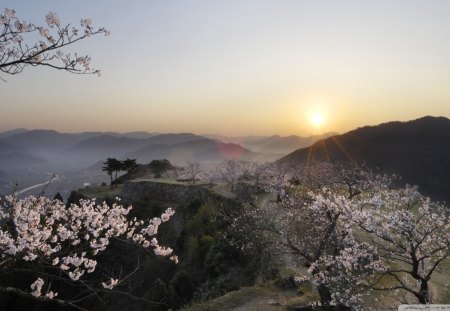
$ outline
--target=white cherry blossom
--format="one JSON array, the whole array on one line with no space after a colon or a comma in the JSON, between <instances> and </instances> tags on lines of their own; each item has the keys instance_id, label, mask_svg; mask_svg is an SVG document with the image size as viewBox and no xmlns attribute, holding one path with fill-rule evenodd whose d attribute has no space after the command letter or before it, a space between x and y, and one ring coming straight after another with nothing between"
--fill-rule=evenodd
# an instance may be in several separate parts
<instances>
[{"instance_id":1,"label":"white cherry blossom","mask_svg":"<svg viewBox=\"0 0 450 311\"><path fill-rule=\"evenodd\" d=\"M0 201L0 257L2 262L1 269L8 269L19 261L38 264L43 266L56 268L71 281L77 282L87 274L94 272L98 263L95 256L106 250L112 238L127 239L138 245L152 250L155 255L168 257L174 252L171 248L160 246L155 236L161 223L168 221L175 213L174 209L169 208L162 213L161 218L155 217L146 222L135 218L130 222L127 217L132 207L127 207L117 204L110 206L105 203L98 204L93 200L81 200L79 204L72 204L68 206L57 200L51 200L47 198L30 196L23 199L18 199L12 196L7 196L4 201ZM46 287L46 294L42 293L44 285L44 279L38 278L31 286L33 296L37 297L43 295L49 298L57 296ZM119 280L112 278L102 287L111 288L118 284ZM176 263L178 260L176 256L170 256L170 260Z\"/></svg>"},{"instance_id":2,"label":"white cherry blossom","mask_svg":"<svg viewBox=\"0 0 450 311\"><path fill-rule=\"evenodd\" d=\"M68 24L64 25L56 13L51 12L46 15L45 20L47 24L45 27L26 22L17 18L14 10L6 8L0 16L0 70L4 73L13 75L21 73L26 66L46 66L52 68L64 70L72 73L85 74L95 74L100 75L100 71L91 67L91 58L87 55L70 54L70 53L63 54L60 50L79 41L91 36L99 34L110 35L109 31L102 27L98 28L93 28L91 19L81 19L81 29L72 27ZM33 44L32 39L38 39Z\"/></svg>"}]
</instances>

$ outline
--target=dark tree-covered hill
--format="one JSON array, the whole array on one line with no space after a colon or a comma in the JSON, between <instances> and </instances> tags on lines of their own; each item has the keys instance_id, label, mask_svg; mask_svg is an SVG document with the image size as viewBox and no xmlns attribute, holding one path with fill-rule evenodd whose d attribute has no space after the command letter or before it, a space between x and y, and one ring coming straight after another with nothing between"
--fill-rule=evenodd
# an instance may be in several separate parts
<instances>
[{"instance_id":1,"label":"dark tree-covered hill","mask_svg":"<svg viewBox=\"0 0 450 311\"><path fill-rule=\"evenodd\" d=\"M308 163L320 161L341 162L352 161L365 164L372 168L378 168L383 172L399 174L406 183L418 185L422 192L436 199L450 201L450 120L444 117L432 117L429 116L406 122L391 122L373 126L362 127L344 134L331 137L317 142L309 147L297 150L279 160L281 162Z\"/></svg>"}]
</instances>

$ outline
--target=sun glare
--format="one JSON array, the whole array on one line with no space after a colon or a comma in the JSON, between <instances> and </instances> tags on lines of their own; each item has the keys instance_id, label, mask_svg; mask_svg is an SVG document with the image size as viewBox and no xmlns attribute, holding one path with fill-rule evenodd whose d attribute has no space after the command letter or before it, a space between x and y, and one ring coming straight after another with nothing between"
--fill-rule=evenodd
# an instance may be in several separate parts
<instances>
[{"instance_id":1,"label":"sun glare","mask_svg":"<svg viewBox=\"0 0 450 311\"><path fill-rule=\"evenodd\" d=\"M314 113L311 117L311 124L316 127L319 127L323 125L325 120L324 119L323 115L319 113Z\"/></svg>"}]
</instances>

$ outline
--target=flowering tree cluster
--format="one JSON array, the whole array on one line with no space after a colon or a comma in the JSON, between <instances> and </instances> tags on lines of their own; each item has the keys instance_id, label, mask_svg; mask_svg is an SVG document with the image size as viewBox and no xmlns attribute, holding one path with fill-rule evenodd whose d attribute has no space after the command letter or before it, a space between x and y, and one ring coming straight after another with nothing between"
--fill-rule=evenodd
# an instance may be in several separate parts
<instances>
[{"instance_id":1,"label":"flowering tree cluster","mask_svg":"<svg viewBox=\"0 0 450 311\"><path fill-rule=\"evenodd\" d=\"M380 290L399 299L409 296L406 302L432 303L430 283L433 274L449 256L450 226L448 209L444 205L432 203L414 188L396 189L392 186L397 177L377 174L357 165L342 165L320 164L321 165L285 170L282 166L277 174L275 164L264 168L265 191L281 188L286 190L286 196L281 200L272 201L268 204L253 204L235 218L234 226L249 241L243 247L254 245L256 239L272 240L273 245L297 258L298 262L309 272L297 280L311 280L317 287L323 306L336 304L355 307L363 303L363 297Z\"/></svg>"},{"instance_id":2,"label":"flowering tree cluster","mask_svg":"<svg viewBox=\"0 0 450 311\"><path fill-rule=\"evenodd\" d=\"M266 165L249 160L239 160L233 159L231 160L225 160L214 166L208 166L202 167L197 163L190 163L185 167L183 176L190 179L194 176L199 179L212 185L213 183L220 182L225 184L233 191L235 190L235 186L240 182L244 182L249 181L255 184L259 184L259 182L265 169Z\"/></svg>"},{"instance_id":3,"label":"flowering tree cluster","mask_svg":"<svg viewBox=\"0 0 450 311\"><path fill-rule=\"evenodd\" d=\"M132 207L126 208L116 203L111 206L105 204L97 205L94 200L82 200L79 205L73 204L66 207L62 202L42 197L35 197L31 196L21 200L9 196L2 202L0 217L0 249L1 255L0 274L7 274L15 271L18 265L25 267L20 271L26 271L36 277L36 281L30 285L31 292L24 288L12 287L7 284L1 284L0 291L17 293L23 295L30 294L41 299L53 299L61 303L73 305L88 297L96 294L96 289L111 289L123 281L115 275L103 275L103 279L83 280L85 276L94 272L97 267L96 256L105 251L113 238L125 240L151 250L155 254L161 256L169 256L172 261L177 262L177 256L171 256L172 249L160 246L156 237L159 227L163 222L167 222L174 213L172 209L167 209L160 217L145 221L136 219L128 220L127 216ZM51 287L52 281L63 280L67 283L87 287L88 293L73 300L69 297L61 297L55 289Z\"/></svg>"},{"instance_id":4,"label":"flowering tree cluster","mask_svg":"<svg viewBox=\"0 0 450 311\"><path fill-rule=\"evenodd\" d=\"M98 28L93 27L91 19L81 19L79 28L73 27L69 24L64 25L58 16L52 12L48 13L45 19L47 25L41 26L19 19L16 15L14 10L6 8L0 16L0 70L4 73L13 75L20 73L28 66L44 66L79 74L100 74L100 70L96 70L91 67L91 58L86 55L70 54L64 53L62 49L77 42L92 36L100 34L109 35L109 31L102 27Z\"/></svg>"},{"instance_id":5,"label":"flowering tree cluster","mask_svg":"<svg viewBox=\"0 0 450 311\"><path fill-rule=\"evenodd\" d=\"M390 187L389 178L385 176L374 176L369 172L354 167L348 171L342 170L337 179L331 179L334 188L322 187L319 193L311 196L311 202L304 205L308 213L313 212L314 217L307 220L317 228L325 225L325 236L315 233L305 239L309 242L316 241L318 246L312 248L320 257L312 257L316 261L310 262L311 257L304 253L305 247L299 247L303 259L310 263L309 271L319 289L324 286L330 291L331 303L342 303L346 305L355 305L363 293L379 290L387 291L394 296L403 297L410 295L406 302L432 303L430 284L432 275L449 256L450 236L450 222L448 209L443 205L431 202L414 188L394 189ZM300 240L311 233L309 228L296 236L303 236ZM331 248L325 252L326 244L331 242ZM320 219L322 224L314 223L314 219ZM306 212L298 212L303 218ZM351 285L345 289L345 284Z\"/></svg>"}]
</instances>

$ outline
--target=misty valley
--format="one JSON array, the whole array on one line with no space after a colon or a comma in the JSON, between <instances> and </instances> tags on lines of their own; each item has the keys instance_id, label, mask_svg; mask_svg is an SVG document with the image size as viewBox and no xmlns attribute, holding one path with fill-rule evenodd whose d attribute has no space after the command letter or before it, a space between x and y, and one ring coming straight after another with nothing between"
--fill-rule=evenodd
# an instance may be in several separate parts
<instances>
[{"instance_id":1,"label":"misty valley","mask_svg":"<svg viewBox=\"0 0 450 311\"><path fill-rule=\"evenodd\" d=\"M86 184L97 186L109 180L108 176L102 172L101 168L106 157L116 157L120 159L133 158L139 163L149 163L154 159L167 159L177 165L184 166L189 162L202 163L207 166L212 165L226 159L237 159L261 161L275 160L299 148L308 146L318 140L332 135L332 133L324 135L303 138L298 136L282 137L278 136L266 137L217 137L213 135L207 137L188 133L172 134L153 134L141 132L124 134L116 133L87 133L71 134L45 130L25 130L17 129L0 134L0 181L3 194L22 190L34 185L50 180L54 173L60 178L51 182L46 188L46 192L49 196L53 196L58 192L66 199L72 190L77 189ZM36 194L42 191L42 188L35 188L22 194Z\"/></svg>"}]
</instances>

